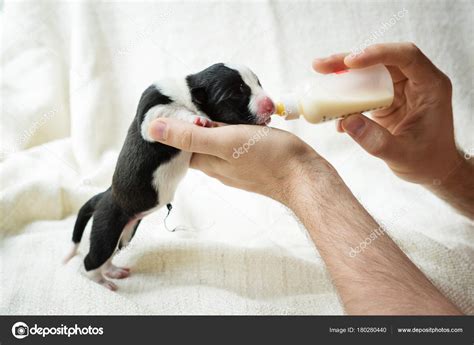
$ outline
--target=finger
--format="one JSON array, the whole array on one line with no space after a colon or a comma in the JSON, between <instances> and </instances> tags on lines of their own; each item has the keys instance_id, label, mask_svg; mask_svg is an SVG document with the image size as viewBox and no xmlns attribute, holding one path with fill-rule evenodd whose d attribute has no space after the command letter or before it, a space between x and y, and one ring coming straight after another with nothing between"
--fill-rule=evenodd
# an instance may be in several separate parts
<instances>
[{"instance_id":1,"label":"finger","mask_svg":"<svg viewBox=\"0 0 474 345\"><path fill-rule=\"evenodd\" d=\"M151 122L149 129L148 128L149 135L152 139L170 146L172 146L185 151L209 154L218 156L222 156L221 146L222 137L219 128L210 128L200 127L188 122L175 119L165 118L160 118Z\"/></svg>"},{"instance_id":2,"label":"finger","mask_svg":"<svg viewBox=\"0 0 474 345\"><path fill-rule=\"evenodd\" d=\"M219 174L214 172L211 172L203 171L205 174L217 180L225 185L238 188L241 189L245 189L241 184L237 183L237 181L236 180L224 175Z\"/></svg>"},{"instance_id":3,"label":"finger","mask_svg":"<svg viewBox=\"0 0 474 345\"><path fill-rule=\"evenodd\" d=\"M337 119L339 120L336 120L336 128L337 132L342 133L344 133L344 129L342 127L341 119Z\"/></svg>"},{"instance_id":4,"label":"finger","mask_svg":"<svg viewBox=\"0 0 474 345\"><path fill-rule=\"evenodd\" d=\"M416 83L431 83L434 77L438 77L440 72L432 63L421 51L418 47L411 43L384 43L372 45L368 47L359 54L352 54L345 57L344 63L351 68L362 68L381 63L385 65L398 67L403 74L409 79Z\"/></svg>"},{"instance_id":5,"label":"finger","mask_svg":"<svg viewBox=\"0 0 474 345\"><path fill-rule=\"evenodd\" d=\"M394 66L386 66L391 76L393 83L396 84L402 81L407 80L407 77L402 73L398 67Z\"/></svg>"},{"instance_id":6,"label":"finger","mask_svg":"<svg viewBox=\"0 0 474 345\"><path fill-rule=\"evenodd\" d=\"M227 126L230 124L222 123L223 122L212 121L212 127L220 127Z\"/></svg>"},{"instance_id":7,"label":"finger","mask_svg":"<svg viewBox=\"0 0 474 345\"><path fill-rule=\"evenodd\" d=\"M397 158L400 148L397 138L391 134L388 130L366 117L360 114L356 114L348 117L342 121L342 126L345 132L349 134L360 146L370 154L385 160L390 160Z\"/></svg>"},{"instance_id":8,"label":"finger","mask_svg":"<svg viewBox=\"0 0 474 345\"><path fill-rule=\"evenodd\" d=\"M344 59L349 53L340 53L324 58L318 58L314 59L312 65L314 70L319 73L326 74L346 69L349 68L344 64Z\"/></svg>"},{"instance_id":9,"label":"finger","mask_svg":"<svg viewBox=\"0 0 474 345\"><path fill-rule=\"evenodd\" d=\"M388 108L379 110L371 111L371 115L374 117L379 117L377 118L388 116L399 109L404 105L406 104L406 97L404 93L405 91L405 83L400 83L394 86L394 99L392 103Z\"/></svg>"},{"instance_id":10,"label":"finger","mask_svg":"<svg viewBox=\"0 0 474 345\"><path fill-rule=\"evenodd\" d=\"M217 172L222 170L222 165L227 163L226 161L218 157L206 154L194 153L192 156L190 163L190 167L194 169L200 170L207 173L213 171Z\"/></svg>"},{"instance_id":11,"label":"finger","mask_svg":"<svg viewBox=\"0 0 474 345\"><path fill-rule=\"evenodd\" d=\"M344 62L344 58L350 54L346 53L339 53L326 58L317 58L313 60L313 69L317 72L324 74L332 73L349 68ZM393 82L397 83L408 78L402 73L398 67L392 66L387 66L392 78Z\"/></svg>"},{"instance_id":12,"label":"finger","mask_svg":"<svg viewBox=\"0 0 474 345\"><path fill-rule=\"evenodd\" d=\"M379 124L381 126L387 129L393 135L397 135L395 131L399 124L403 121L406 116L406 113L402 111L395 110L393 113L387 116L382 117L378 117L372 116L372 120Z\"/></svg>"},{"instance_id":13,"label":"finger","mask_svg":"<svg viewBox=\"0 0 474 345\"><path fill-rule=\"evenodd\" d=\"M194 153L192 157L190 165L193 169L199 170L211 177L219 180L225 184L230 184L230 178L225 176L225 165L229 163L224 160L214 156L203 154L198 154Z\"/></svg>"}]
</instances>

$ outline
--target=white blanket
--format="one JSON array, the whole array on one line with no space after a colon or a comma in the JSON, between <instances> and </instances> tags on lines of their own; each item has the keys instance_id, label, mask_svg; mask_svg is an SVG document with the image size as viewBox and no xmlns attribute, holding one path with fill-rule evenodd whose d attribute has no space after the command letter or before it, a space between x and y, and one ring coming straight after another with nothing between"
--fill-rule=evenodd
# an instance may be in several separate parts
<instances>
[{"instance_id":1,"label":"white blanket","mask_svg":"<svg viewBox=\"0 0 474 345\"><path fill-rule=\"evenodd\" d=\"M130 246L116 256L115 263L132 267L132 277L118 282L119 290L112 293L81 275L82 260L88 249L89 224L80 247L80 254L64 267L60 262L68 247L77 211L87 199L109 186L116 159L142 91L156 78L197 71L217 61L235 62L251 66L271 95L277 96L309 75L313 57L357 49L372 41L414 41L453 80L456 136L459 146L474 155L472 102L473 50L472 30L473 2L432 1L366 1L320 2L215 2L209 1L176 3L6 2L1 14L2 28L1 200L0 204L1 314L340 314L344 312L320 256L290 212L270 199L226 187L197 171L190 171L178 189L169 223L184 228L171 234L163 228L164 209L145 219ZM276 119L273 125L295 132L331 162L370 213L386 225L388 232L425 274L466 313L474 314L474 225L421 187L398 180L381 161L367 155L348 137L335 132L334 123L311 125L302 120L289 123ZM392 17L405 8L404 15L393 22Z\"/></svg>"}]
</instances>

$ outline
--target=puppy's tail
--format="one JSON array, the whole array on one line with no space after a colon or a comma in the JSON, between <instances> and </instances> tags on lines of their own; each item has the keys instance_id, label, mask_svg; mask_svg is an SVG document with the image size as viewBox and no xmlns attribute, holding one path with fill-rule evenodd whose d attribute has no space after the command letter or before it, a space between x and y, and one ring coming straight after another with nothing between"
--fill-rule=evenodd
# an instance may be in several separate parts
<instances>
[{"instance_id":1,"label":"puppy's tail","mask_svg":"<svg viewBox=\"0 0 474 345\"><path fill-rule=\"evenodd\" d=\"M92 216L98 203L103 196L104 192L94 196L90 199L83 205L79 211L74 227L72 236L72 240L73 244L71 249L63 261L64 264L77 254L77 250L82 237L83 233L88 222Z\"/></svg>"},{"instance_id":2,"label":"puppy's tail","mask_svg":"<svg viewBox=\"0 0 474 345\"><path fill-rule=\"evenodd\" d=\"M72 239L73 243L78 244L81 240L83 233L88 222L92 216L98 203L102 197L104 193L101 193L96 195L87 201L81 208L78 213L73 232Z\"/></svg>"}]
</instances>

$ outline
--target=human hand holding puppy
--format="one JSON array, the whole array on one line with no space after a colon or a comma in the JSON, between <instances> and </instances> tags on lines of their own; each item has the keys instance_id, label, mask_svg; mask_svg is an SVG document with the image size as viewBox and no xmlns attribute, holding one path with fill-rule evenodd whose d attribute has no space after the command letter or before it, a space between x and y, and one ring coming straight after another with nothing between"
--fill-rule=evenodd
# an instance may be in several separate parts
<instances>
[{"instance_id":1,"label":"human hand holding puppy","mask_svg":"<svg viewBox=\"0 0 474 345\"><path fill-rule=\"evenodd\" d=\"M200 127L174 119L163 118L157 120L151 125L150 136L156 140L189 152L194 152L190 166L218 179L226 185L268 196L290 207L291 201L291 191L295 189L298 182L298 175L302 170L314 167L316 162L321 163L317 168L324 174L336 174L335 170L307 144L291 133L281 130L268 127L238 125L240 126L218 126L214 128L206 128ZM257 143L249 148L249 152L235 155L238 150L253 137L262 137Z\"/></svg>"}]
</instances>

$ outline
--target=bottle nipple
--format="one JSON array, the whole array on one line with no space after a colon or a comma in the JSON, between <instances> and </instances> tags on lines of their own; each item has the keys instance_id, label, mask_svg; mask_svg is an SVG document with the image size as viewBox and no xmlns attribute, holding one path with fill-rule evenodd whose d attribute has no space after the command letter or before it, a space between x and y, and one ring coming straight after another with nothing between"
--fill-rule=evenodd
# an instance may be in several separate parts
<instances>
[{"instance_id":1,"label":"bottle nipple","mask_svg":"<svg viewBox=\"0 0 474 345\"><path fill-rule=\"evenodd\" d=\"M298 108L298 103L296 99L295 95L289 95L282 97L282 100L277 102L276 104L276 108L275 113L280 116L284 117L287 120L298 119L300 115L301 114L299 109Z\"/></svg>"},{"instance_id":2,"label":"bottle nipple","mask_svg":"<svg viewBox=\"0 0 474 345\"><path fill-rule=\"evenodd\" d=\"M281 102L277 102L276 105L275 114L279 115L280 116L284 116L285 112L285 107L283 103Z\"/></svg>"}]
</instances>

